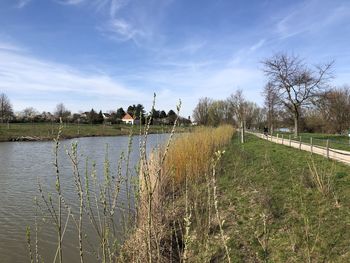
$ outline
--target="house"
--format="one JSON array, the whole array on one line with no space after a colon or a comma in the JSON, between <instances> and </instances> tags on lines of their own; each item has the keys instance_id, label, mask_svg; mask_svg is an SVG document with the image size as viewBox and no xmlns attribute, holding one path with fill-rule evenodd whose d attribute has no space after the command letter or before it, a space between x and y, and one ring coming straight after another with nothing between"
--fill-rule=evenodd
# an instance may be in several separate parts
<instances>
[{"instance_id":1,"label":"house","mask_svg":"<svg viewBox=\"0 0 350 263\"><path fill-rule=\"evenodd\" d=\"M126 113L124 117L122 119L123 123L128 124L129 124L133 125L135 120L134 119L130 114Z\"/></svg>"},{"instance_id":2,"label":"house","mask_svg":"<svg viewBox=\"0 0 350 263\"><path fill-rule=\"evenodd\" d=\"M111 114L107 113L102 113L104 121L109 121L111 117Z\"/></svg>"}]
</instances>

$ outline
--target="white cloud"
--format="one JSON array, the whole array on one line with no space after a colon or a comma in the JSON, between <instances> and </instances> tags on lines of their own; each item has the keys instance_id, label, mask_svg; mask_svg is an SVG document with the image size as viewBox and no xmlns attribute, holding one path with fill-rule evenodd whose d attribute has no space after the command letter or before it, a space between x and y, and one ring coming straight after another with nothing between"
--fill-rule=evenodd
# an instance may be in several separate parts
<instances>
[{"instance_id":1,"label":"white cloud","mask_svg":"<svg viewBox=\"0 0 350 263\"><path fill-rule=\"evenodd\" d=\"M7 49L0 49L0 91L10 94L15 94L19 97L24 97L28 98L28 106L32 106L37 107L38 102L37 98L53 97L56 103L67 97L75 105L76 111L80 105L86 105L85 100L100 100L100 107L106 107L106 105L122 103L136 103L146 97L143 93L136 89L125 85L106 74L96 73L88 73L65 65L36 58L25 53ZM16 102L16 96L12 99ZM5 45L0 43L0 47Z\"/></svg>"},{"instance_id":2,"label":"white cloud","mask_svg":"<svg viewBox=\"0 0 350 263\"><path fill-rule=\"evenodd\" d=\"M78 5L86 1L84 0L54 0L57 2L61 4L70 5Z\"/></svg>"},{"instance_id":3,"label":"white cloud","mask_svg":"<svg viewBox=\"0 0 350 263\"><path fill-rule=\"evenodd\" d=\"M294 7L287 15L283 14L284 16L277 22L276 27L276 31L281 39L285 39L297 35L305 33L314 33L318 31L324 31L326 27L332 26L342 21L347 21L350 16L350 4L347 2L339 4L336 1L324 2L320 5L320 1L313 0L304 2Z\"/></svg>"},{"instance_id":4,"label":"white cloud","mask_svg":"<svg viewBox=\"0 0 350 263\"><path fill-rule=\"evenodd\" d=\"M16 7L20 9L21 8L25 7L31 0L18 0L17 6Z\"/></svg>"},{"instance_id":5,"label":"white cloud","mask_svg":"<svg viewBox=\"0 0 350 263\"><path fill-rule=\"evenodd\" d=\"M265 39L262 39L255 44L250 47L250 51L253 52L262 47L266 41Z\"/></svg>"},{"instance_id":6,"label":"white cloud","mask_svg":"<svg viewBox=\"0 0 350 263\"><path fill-rule=\"evenodd\" d=\"M102 27L98 28L103 32L107 34L112 32L112 35L108 35L112 38L117 40L124 41L131 40L131 39L135 40L136 37L145 35L144 34L144 32L138 29L136 29L130 24L124 20L122 19L111 19L107 25L106 27L100 28Z\"/></svg>"}]
</instances>

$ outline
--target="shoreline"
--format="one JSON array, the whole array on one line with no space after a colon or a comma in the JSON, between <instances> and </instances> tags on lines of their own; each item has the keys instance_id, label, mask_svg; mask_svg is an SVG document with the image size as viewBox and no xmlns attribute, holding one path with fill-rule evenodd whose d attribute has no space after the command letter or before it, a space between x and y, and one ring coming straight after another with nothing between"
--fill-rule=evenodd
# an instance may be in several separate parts
<instances>
[{"instance_id":1,"label":"shoreline","mask_svg":"<svg viewBox=\"0 0 350 263\"><path fill-rule=\"evenodd\" d=\"M130 128L127 129L121 129L116 130L112 133L107 131L107 132L100 131L97 133L84 133L84 131L80 134L69 134L69 131L65 133L65 128L60 137L61 140L68 140L77 138L98 137L107 137L130 136ZM10 135L7 137L2 137L0 134L0 143L5 142L44 142L53 141L56 137L56 135L45 136L29 135L23 135L19 134L14 136ZM149 134L160 134L171 133L171 128L167 129L165 128L159 129L159 127L154 127L154 129L150 128ZM177 127L177 133L182 133L190 131L192 127ZM139 127L134 129L133 137L139 135Z\"/></svg>"}]
</instances>

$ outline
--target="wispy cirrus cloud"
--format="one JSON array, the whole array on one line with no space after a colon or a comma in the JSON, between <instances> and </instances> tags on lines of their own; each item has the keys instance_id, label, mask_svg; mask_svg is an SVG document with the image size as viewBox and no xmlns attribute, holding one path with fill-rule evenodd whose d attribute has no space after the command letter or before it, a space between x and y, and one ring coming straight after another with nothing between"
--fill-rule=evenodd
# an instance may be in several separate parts
<instances>
[{"instance_id":1,"label":"wispy cirrus cloud","mask_svg":"<svg viewBox=\"0 0 350 263\"><path fill-rule=\"evenodd\" d=\"M16 6L16 7L20 9L24 7L30 3L32 1L30 0L18 0L18 2Z\"/></svg>"},{"instance_id":2,"label":"wispy cirrus cloud","mask_svg":"<svg viewBox=\"0 0 350 263\"><path fill-rule=\"evenodd\" d=\"M78 5L84 2L86 2L86 0L53 0L56 1L58 3L66 5Z\"/></svg>"},{"instance_id":3,"label":"wispy cirrus cloud","mask_svg":"<svg viewBox=\"0 0 350 263\"><path fill-rule=\"evenodd\" d=\"M277 22L276 27L276 31L280 38L284 39L305 33L314 33L319 31L324 30L328 27L333 26L340 22L348 20L350 17L350 2L327 2L323 1L323 5L318 1L313 0L304 2L296 6L294 6L292 10L289 10L288 14L283 17Z\"/></svg>"}]
</instances>

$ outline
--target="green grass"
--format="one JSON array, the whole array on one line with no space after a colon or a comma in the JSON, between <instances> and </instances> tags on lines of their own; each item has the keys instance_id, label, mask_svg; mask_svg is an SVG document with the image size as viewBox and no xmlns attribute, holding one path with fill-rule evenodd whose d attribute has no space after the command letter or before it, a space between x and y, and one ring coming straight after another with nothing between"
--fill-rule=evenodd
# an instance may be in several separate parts
<instances>
[{"instance_id":1,"label":"green grass","mask_svg":"<svg viewBox=\"0 0 350 263\"><path fill-rule=\"evenodd\" d=\"M230 251L233 262L350 262L350 249L349 245L350 235L350 167L318 156L312 156L306 152L262 140L250 135L244 145L239 144L236 137L227 149L222 161L221 175L218 179L220 192L221 211L224 211L225 223L225 231L229 238ZM320 192L312 178L308 164L313 162L320 174L330 181L331 191L327 194Z\"/></svg>"},{"instance_id":2,"label":"green grass","mask_svg":"<svg viewBox=\"0 0 350 263\"><path fill-rule=\"evenodd\" d=\"M56 135L58 130L59 124L57 123L24 123L22 124L10 124L9 127L5 124L0 124L0 141L7 141L16 140L22 137L31 137L38 140L48 140L53 139ZM130 126L121 124L117 125L100 125L96 124L92 125L88 124L64 124L62 136L63 139L68 138L80 137L99 136L110 136L127 135L129 134ZM150 133L165 133L170 132L172 126L155 126L150 126ZM190 127L179 127L178 131L182 132L190 130ZM135 133L138 134L139 126L135 126Z\"/></svg>"},{"instance_id":3,"label":"green grass","mask_svg":"<svg viewBox=\"0 0 350 263\"><path fill-rule=\"evenodd\" d=\"M300 133L300 134L302 142L306 143L310 143L310 138L313 138L313 144L316 145L324 147L328 146L327 145L327 140L329 140L329 147L335 149L350 151L350 144L349 137L344 135L325 134L315 133ZM294 138L294 134L290 133L284 133L276 132L275 131L274 136L278 136L276 135L279 134L279 139L283 135L285 139L289 139L290 134L292 139L293 140L297 140L299 142L300 138Z\"/></svg>"}]
</instances>

